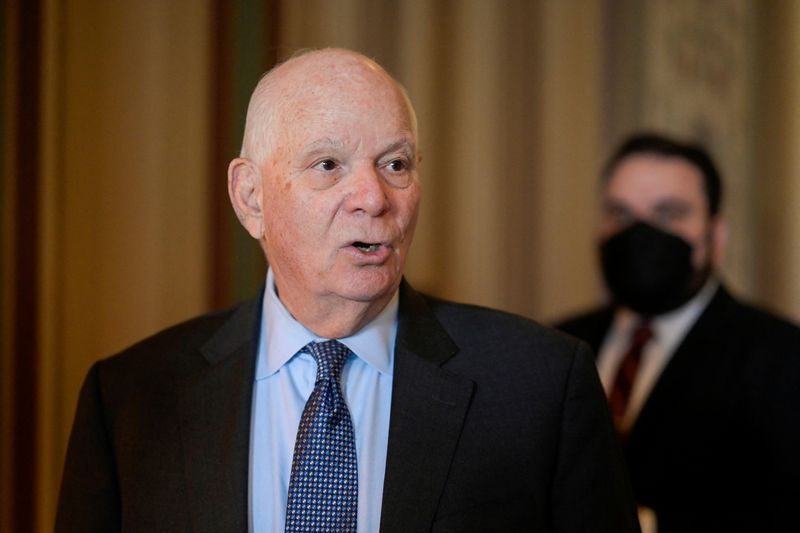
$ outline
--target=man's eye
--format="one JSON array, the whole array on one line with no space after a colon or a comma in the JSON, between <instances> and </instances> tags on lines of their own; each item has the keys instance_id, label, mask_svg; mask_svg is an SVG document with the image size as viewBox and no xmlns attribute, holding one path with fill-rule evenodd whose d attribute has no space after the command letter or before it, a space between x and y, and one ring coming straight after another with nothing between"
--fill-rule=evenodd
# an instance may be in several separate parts
<instances>
[{"instance_id":1,"label":"man's eye","mask_svg":"<svg viewBox=\"0 0 800 533\"><path fill-rule=\"evenodd\" d=\"M397 159L389 162L387 166L391 171L396 172L402 172L408 168L408 164L403 160Z\"/></svg>"},{"instance_id":2,"label":"man's eye","mask_svg":"<svg viewBox=\"0 0 800 533\"><path fill-rule=\"evenodd\" d=\"M612 220L622 225L626 225L632 223L635 217L632 212L620 206L608 206L606 209L606 216Z\"/></svg>"},{"instance_id":3,"label":"man's eye","mask_svg":"<svg viewBox=\"0 0 800 533\"><path fill-rule=\"evenodd\" d=\"M667 224L679 222L689 215L689 209L682 206L665 206L656 210L656 218L660 224Z\"/></svg>"},{"instance_id":4,"label":"man's eye","mask_svg":"<svg viewBox=\"0 0 800 533\"><path fill-rule=\"evenodd\" d=\"M320 170L328 172L336 169L338 165L334 160L330 159L326 159L317 163L314 167Z\"/></svg>"}]
</instances>

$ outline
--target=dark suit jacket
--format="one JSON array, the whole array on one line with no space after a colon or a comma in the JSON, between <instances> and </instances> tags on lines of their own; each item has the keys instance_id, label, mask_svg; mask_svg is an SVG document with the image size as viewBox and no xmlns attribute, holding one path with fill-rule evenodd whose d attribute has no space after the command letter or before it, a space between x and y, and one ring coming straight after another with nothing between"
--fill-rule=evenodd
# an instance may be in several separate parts
<instances>
[{"instance_id":1,"label":"dark suit jacket","mask_svg":"<svg viewBox=\"0 0 800 533\"><path fill-rule=\"evenodd\" d=\"M380 531L403 533L435 531L474 532L625 532L638 530L632 496L588 347L573 339L516 316L422 297L404 283L401 292L391 416ZM248 526L248 462L252 391L261 299L255 299L227 312L202 317L174 327L96 365L90 371L83 388L70 440L55 529L60 532L120 531L165 532L245 532Z\"/></svg>"},{"instance_id":2,"label":"dark suit jacket","mask_svg":"<svg viewBox=\"0 0 800 533\"><path fill-rule=\"evenodd\" d=\"M766 531L800 531L797 509L800 488L800 329L769 314L740 303L722 286L674 353L642 409L623 447L638 502L656 511L660 533ZM589 342L597 351L612 322L613 309L604 308L558 325L561 329Z\"/></svg>"}]
</instances>

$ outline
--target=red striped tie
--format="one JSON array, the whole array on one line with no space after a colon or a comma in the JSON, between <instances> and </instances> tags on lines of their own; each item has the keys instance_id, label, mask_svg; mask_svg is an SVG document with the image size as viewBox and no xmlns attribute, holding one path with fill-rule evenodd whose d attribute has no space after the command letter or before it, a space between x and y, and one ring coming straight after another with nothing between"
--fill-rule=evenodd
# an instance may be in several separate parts
<instances>
[{"instance_id":1,"label":"red striped tie","mask_svg":"<svg viewBox=\"0 0 800 533\"><path fill-rule=\"evenodd\" d=\"M619 367L613 386L609 395L609 404L615 425L620 434L624 434L623 421L628 405L644 347L652 336L649 320L643 320L637 327L632 335L630 345Z\"/></svg>"}]
</instances>

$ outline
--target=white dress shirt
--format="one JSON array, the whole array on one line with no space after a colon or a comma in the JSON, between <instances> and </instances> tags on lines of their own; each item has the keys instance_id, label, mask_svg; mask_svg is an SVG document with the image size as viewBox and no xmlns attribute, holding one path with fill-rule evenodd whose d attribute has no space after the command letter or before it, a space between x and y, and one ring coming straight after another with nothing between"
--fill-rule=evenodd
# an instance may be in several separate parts
<instances>
[{"instance_id":1,"label":"white dress shirt","mask_svg":"<svg viewBox=\"0 0 800 533\"><path fill-rule=\"evenodd\" d=\"M643 348L642 355L622 425L624 430L631 427L662 372L676 350L707 305L719 286L718 280L711 278L695 296L679 308L651 319L652 337ZM630 344L633 332L641 320L639 315L627 308L620 308L615 314L612 325L599 350L597 362L599 374L607 395L611 392L619 367Z\"/></svg>"},{"instance_id":2,"label":"white dress shirt","mask_svg":"<svg viewBox=\"0 0 800 533\"><path fill-rule=\"evenodd\" d=\"M305 404L313 389L316 376L316 363L311 355L301 350L308 342L327 340L318 337L294 319L276 295L273 274L269 269L265 290L255 376L250 454L250 488L249 501L250 531L254 533L284 532L288 489L296 434ZM398 293L391 301L377 317L353 336L340 339L354 354L345 362L341 378L344 398L350 411L355 434L358 474L358 502L357 533L371 533L379 530L388 437L398 302Z\"/></svg>"}]
</instances>

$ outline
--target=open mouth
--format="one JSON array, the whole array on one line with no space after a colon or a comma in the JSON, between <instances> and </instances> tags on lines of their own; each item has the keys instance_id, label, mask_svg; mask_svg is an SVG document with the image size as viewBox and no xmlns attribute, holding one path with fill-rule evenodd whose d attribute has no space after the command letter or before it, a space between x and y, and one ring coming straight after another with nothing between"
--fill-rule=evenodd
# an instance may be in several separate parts
<instances>
[{"instance_id":1,"label":"open mouth","mask_svg":"<svg viewBox=\"0 0 800 533\"><path fill-rule=\"evenodd\" d=\"M382 244L378 243L367 243L359 241L353 242L353 246L357 248L361 251L366 253L375 252L379 250Z\"/></svg>"}]
</instances>

